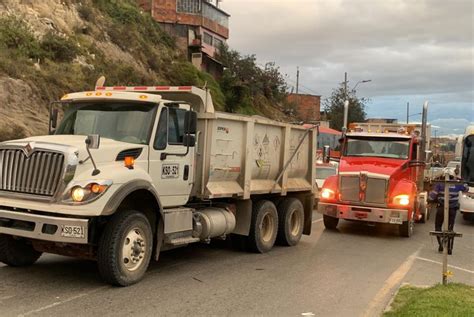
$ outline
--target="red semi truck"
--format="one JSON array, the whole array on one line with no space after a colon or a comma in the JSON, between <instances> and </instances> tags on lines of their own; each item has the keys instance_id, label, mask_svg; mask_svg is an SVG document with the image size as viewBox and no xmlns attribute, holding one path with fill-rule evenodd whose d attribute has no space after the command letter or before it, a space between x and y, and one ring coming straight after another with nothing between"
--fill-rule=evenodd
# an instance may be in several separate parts
<instances>
[{"instance_id":1,"label":"red semi truck","mask_svg":"<svg viewBox=\"0 0 474 317\"><path fill-rule=\"evenodd\" d=\"M424 171L429 135L429 127L426 122L427 114L427 102L423 108L423 121L422 125L380 124L352 123L341 138L342 148L338 174L327 178L323 185L318 206L318 212L322 214L325 227L329 229L335 229L340 219L373 223L385 223L397 225L401 236L408 237L412 235L415 221L424 222L428 217L426 205L426 192L423 188ZM324 158L329 158L329 153L325 152Z\"/></svg>"}]
</instances>

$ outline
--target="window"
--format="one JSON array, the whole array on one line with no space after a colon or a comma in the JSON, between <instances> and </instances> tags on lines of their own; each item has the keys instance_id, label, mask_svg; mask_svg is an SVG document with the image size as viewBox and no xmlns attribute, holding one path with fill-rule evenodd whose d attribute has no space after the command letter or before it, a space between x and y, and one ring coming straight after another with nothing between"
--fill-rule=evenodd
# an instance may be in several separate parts
<instances>
[{"instance_id":1,"label":"window","mask_svg":"<svg viewBox=\"0 0 474 317\"><path fill-rule=\"evenodd\" d=\"M203 41L204 43L209 45L213 45L213 37L209 34L205 32L204 31Z\"/></svg>"},{"instance_id":2,"label":"window","mask_svg":"<svg viewBox=\"0 0 474 317\"><path fill-rule=\"evenodd\" d=\"M154 148L157 150L162 150L166 148L167 144L167 129L168 109L164 108L161 113L158 124L158 126L155 139Z\"/></svg>"},{"instance_id":3,"label":"window","mask_svg":"<svg viewBox=\"0 0 474 317\"><path fill-rule=\"evenodd\" d=\"M161 113L159 120L155 139L154 148L157 150L162 150L166 148L167 144L172 145L179 145L183 144L184 134L184 126L186 110L182 109L174 108L164 108Z\"/></svg>"},{"instance_id":4,"label":"window","mask_svg":"<svg viewBox=\"0 0 474 317\"><path fill-rule=\"evenodd\" d=\"M174 108L169 108L168 132L168 144L183 144L184 134L184 126L185 116L186 110Z\"/></svg>"},{"instance_id":5,"label":"window","mask_svg":"<svg viewBox=\"0 0 474 317\"><path fill-rule=\"evenodd\" d=\"M201 0L178 0L177 3L177 12L182 13L184 13L197 14L201 12L201 8L200 4Z\"/></svg>"},{"instance_id":6,"label":"window","mask_svg":"<svg viewBox=\"0 0 474 317\"><path fill-rule=\"evenodd\" d=\"M215 37L213 40L214 40L214 47L218 49L222 46L224 42L218 38Z\"/></svg>"}]
</instances>

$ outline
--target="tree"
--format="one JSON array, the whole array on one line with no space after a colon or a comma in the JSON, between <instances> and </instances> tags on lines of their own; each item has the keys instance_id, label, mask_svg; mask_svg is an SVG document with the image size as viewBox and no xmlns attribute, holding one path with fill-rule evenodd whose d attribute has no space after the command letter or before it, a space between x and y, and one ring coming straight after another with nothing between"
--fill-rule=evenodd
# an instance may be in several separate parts
<instances>
[{"instance_id":1,"label":"tree","mask_svg":"<svg viewBox=\"0 0 474 317\"><path fill-rule=\"evenodd\" d=\"M324 110L326 111L328 119L330 122L330 127L334 129L341 130L343 125L344 113L344 103L346 99L344 91L344 86L342 82L339 87L333 90L331 96L324 101ZM356 95L356 90L348 91L349 108L348 115L348 123L355 122L361 122L365 120L366 116L365 108L366 104L369 100L366 98L358 98Z\"/></svg>"},{"instance_id":2,"label":"tree","mask_svg":"<svg viewBox=\"0 0 474 317\"><path fill-rule=\"evenodd\" d=\"M226 67L220 80L220 84L226 98L226 111L231 112L237 112L239 108L252 107L252 100L258 96L263 96L273 102L281 102L285 100L287 88L285 81L279 69L273 62L267 63L264 67L260 67L257 62L255 55L249 55L243 56L235 50L231 50L227 45L220 45L218 58Z\"/></svg>"}]
</instances>

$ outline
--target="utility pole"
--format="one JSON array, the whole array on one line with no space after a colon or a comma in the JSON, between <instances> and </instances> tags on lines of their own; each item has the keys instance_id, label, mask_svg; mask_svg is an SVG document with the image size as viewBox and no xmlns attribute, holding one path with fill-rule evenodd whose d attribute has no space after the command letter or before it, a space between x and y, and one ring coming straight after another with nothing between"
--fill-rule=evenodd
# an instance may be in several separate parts
<instances>
[{"instance_id":1,"label":"utility pole","mask_svg":"<svg viewBox=\"0 0 474 317\"><path fill-rule=\"evenodd\" d=\"M406 123L409 124L409 102L407 102L407 112Z\"/></svg>"},{"instance_id":2,"label":"utility pole","mask_svg":"<svg viewBox=\"0 0 474 317\"><path fill-rule=\"evenodd\" d=\"M344 104L343 115L344 113L343 121L343 125L342 130L344 134L346 130L348 122L348 112L349 102L347 88L347 82L348 84L347 77L347 72L345 72L344 83L344 100L345 98Z\"/></svg>"},{"instance_id":3,"label":"utility pole","mask_svg":"<svg viewBox=\"0 0 474 317\"><path fill-rule=\"evenodd\" d=\"M297 67L296 84L296 104L298 110L299 108L299 67Z\"/></svg>"}]
</instances>

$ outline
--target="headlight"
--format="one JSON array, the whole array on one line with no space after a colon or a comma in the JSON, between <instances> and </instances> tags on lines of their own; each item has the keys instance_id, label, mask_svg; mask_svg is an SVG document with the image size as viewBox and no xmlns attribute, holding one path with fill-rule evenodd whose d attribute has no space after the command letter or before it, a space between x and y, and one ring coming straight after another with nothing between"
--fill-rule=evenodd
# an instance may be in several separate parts
<instances>
[{"instance_id":1,"label":"headlight","mask_svg":"<svg viewBox=\"0 0 474 317\"><path fill-rule=\"evenodd\" d=\"M398 195L393 198L393 203L397 205L404 206L408 206L410 203L410 195Z\"/></svg>"},{"instance_id":2,"label":"headlight","mask_svg":"<svg viewBox=\"0 0 474 317\"><path fill-rule=\"evenodd\" d=\"M323 188L321 192L321 198L326 199L334 199L335 197L335 192L332 190L327 188Z\"/></svg>"},{"instance_id":3,"label":"headlight","mask_svg":"<svg viewBox=\"0 0 474 317\"><path fill-rule=\"evenodd\" d=\"M94 182L87 182L84 184L74 184L70 189L65 192L63 199L64 202L73 204L78 203L85 203L90 202L96 199L106 192L108 188L112 185L112 181L96 181Z\"/></svg>"}]
</instances>

